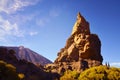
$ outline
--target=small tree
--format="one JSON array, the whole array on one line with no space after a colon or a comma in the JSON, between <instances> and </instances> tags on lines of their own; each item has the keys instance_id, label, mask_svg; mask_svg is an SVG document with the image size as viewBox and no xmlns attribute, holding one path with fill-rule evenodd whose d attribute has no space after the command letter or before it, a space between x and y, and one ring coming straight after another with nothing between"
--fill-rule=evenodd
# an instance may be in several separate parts
<instances>
[{"instance_id":1,"label":"small tree","mask_svg":"<svg viewBox=\"0 0 120 80\"><path fill-rule=\"evenodd\" d=\"M11 50L10 48L9 53L14 55L15 54L17 53L12 49Z\"/></svg>"}]
</instances>

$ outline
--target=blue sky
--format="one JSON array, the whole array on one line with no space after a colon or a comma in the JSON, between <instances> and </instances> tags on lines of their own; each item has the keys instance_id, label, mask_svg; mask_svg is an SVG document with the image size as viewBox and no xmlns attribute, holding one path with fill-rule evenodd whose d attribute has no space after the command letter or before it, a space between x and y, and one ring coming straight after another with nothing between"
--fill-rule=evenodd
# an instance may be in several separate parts
<instances>
[{"instance_id":1,"label":"blue sky","mask_svg":"<svg viewBox=\"0 0 120 80\"><path fill-rule=\"evenodd\" d=\"M97 33L102 43L101 51L101 55L102 53L104 59L103 63L108 62L112 65L115 65L120 67L120 35L119 37L120 31L120 0L69 0L20 0L0 0L0 45L3 46L18 46L22 45L31 49L39 53L45 57L53 61L55 60L60 49L64 47L67 39L70 35L72 30L72 28L76 20L77 13L80 12L86 19L90 24L90 28L92 33Z\"/></svg>"}]
</instances>

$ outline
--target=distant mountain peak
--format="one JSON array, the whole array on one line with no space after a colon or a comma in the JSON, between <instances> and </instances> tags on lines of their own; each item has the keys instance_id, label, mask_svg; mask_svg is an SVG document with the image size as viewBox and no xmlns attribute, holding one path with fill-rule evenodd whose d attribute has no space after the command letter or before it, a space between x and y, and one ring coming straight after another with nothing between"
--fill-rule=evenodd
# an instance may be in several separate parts
<instances>
[{"instance_id":1,"label":"distant mountain peak","mask_svg":"<svg viewBox=\"0 0 120 80\"><path fill-rule=\"evenodd\" d=\"M25 47L23 46L19 46L19 49L23 49Z\"/></svg>"},{"instance_id":2,"label":"distant mountain peak","mask_svg":"<svg viewBox=\"0 0 120 80\"><path fill-rule=\"evenodd\" d=\"M45 65L49 63L53 63L51 61L39 54L35 52L28 48L26 48L23 46L16 47L14 46L15 47L11 46L13 47L8 46L10 47L2 46L8 49L9 51L11 49L15 51L17 53L15 54L18 59L21 60L19 59L24 59L28 61L28 62L32 62L34 64L39 64L44 66Z\"/></svg>"}]
</instances>

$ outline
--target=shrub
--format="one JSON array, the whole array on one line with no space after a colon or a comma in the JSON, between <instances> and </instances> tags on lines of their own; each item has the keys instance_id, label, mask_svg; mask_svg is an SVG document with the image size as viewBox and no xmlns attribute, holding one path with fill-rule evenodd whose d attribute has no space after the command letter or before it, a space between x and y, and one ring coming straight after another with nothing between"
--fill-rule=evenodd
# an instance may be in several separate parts
<instances>
[{"instance_id":1,"label":"shrub","mask_svg":"<svg viewBox=\"0 0 120 80\"><path fill-rule=\"evenodd\" d=\"M86 70L81 73L78 79L81 80L120 80L120 69L119 68L115 68L111 67L112 68L105 66L96 66L98 67L93 67Z\"/></svg>"},{"instance_id":2,"label":"shrub","mask_svg":"<svg viewBox=\"0 0 120 80\"><path fill-rule=\"evenodd\" d=\"M9 53L14 55L15 54L17 53L13 50L11 49L10 48Z\"/></svg>"},{"instance_id":3,"label":"shrub","mask_svg":"<svg viewBox=\"0 0 120 80\"><path fill-rule=\"evenodd\" d=\"M1 61L0 62L0 80L19 80L19 78L16 72L16 69L13 65L9 64L5 63L7 62Z\"/></svg>"},{"instance_id":4,"label":"shrub","mask_svg":"<svg viewBox=\"0 0 120 80\"><path fill-rule=\"evenodd\" d=\"M66 71L62 77L61 76L60 80L77 80L77 79L79 75L80 74L76 71L72 71L68 70L69 71Z\"/></svg>"},{"instance_id":5,"label":"shrub","mask_svg":"<svg viewBox=\"0 0 120 80\"><path fill-rule=\"evenodd\" d=\"M21 73L19 73L18 76L20 79L21 80L25 78L25 75Z\"/></svg>"}]
</instances>

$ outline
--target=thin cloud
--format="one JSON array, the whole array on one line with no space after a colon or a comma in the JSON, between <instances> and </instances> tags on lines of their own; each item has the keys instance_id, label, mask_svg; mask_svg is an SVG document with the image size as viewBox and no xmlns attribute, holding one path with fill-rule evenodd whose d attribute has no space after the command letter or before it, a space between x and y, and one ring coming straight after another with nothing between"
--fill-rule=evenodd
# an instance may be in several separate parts
<instances>
[{"instance_id":1,"label":"thin cloud","mask_svg":"<svg viewBox=\"0 0 120 80\"><path fill-rule=\"evenodd\" d=\"M120 62L112 62L114 63L110 63L110 66L120 67Z\"/></svg>"},{"instance_id":2,"label":"thin cloud","mask_svg":"<svg viewBox=\"0 0 120 80\"><path fill-rule=\"evenodd\" d=\"M54 18L59 16L60 12L58 9L51 9L46 16L42 17L43 18L36 19L36 24L39 26L44 26L48 23Z\"/></svg>"},{"instance_id":3,"label":"thin cloud","mask_svg":"<svg viewBox=\"0 0 120 80\"><path fill-rule=\"evenodd\" d=\"M25 7L29 6L34 5L41 1L42 0L0 0L0 12L1 16L0 14L0 40L1 42L5 42L9 41L7 39L9 38L14 39L12 38L16 38L20 37L19 38L23 37L28 34L32 36L34 35L38 35L37 34L36 32L27 32L27 30L22 30L25 28L21 29L23 28L20 28L21 24L24 24L28 21L30 21L34 18L35 14L33 15L34 14L28 15L29 16L17 14L17 11L24 10L24 6ZM7 14L3 15L1 14L3 12ZM15 15L10 14L12 13L15 13ZM5 15L8 17L6 19Z\"/></svg>"},{"instance_id":4,"label":"thin cloud","mask_svg":"<svg viewBox=\"0 0 120 80\"><path fill-rule=\"evenodd\" d=\"M51 17L55 17L59 16L59 11L54 9L55 10L51 10L49 13L49 14Z\"/></svg>"},{"instance_id":5,"label":"thin cloud","mask_svg":"<svg viewBox=\"0 0 120 80\"><path fill-rule=\"evenodd\" d=\"M8 14L13 13L19 10L22 10L22 8L27 6L34 5L40 1L41 0L0 0L0 12L4 12Z\"/></svg>"},{"instance_id":6,"label":"thin cloud","mask_svg":"<svg viewBox=\"0 0 120 80\"><path fill-rule=\"evenodd\" d=\"M18 14L10 16L9 15L9 19L8 17L9 21L14 22L12 23L16 22L19 26L21 24L25 24L30 21L34 20L37 14L38 13L32 13L28 14L23 14L25 15L21 14Z\"/></svg>"},{"instance_id":7,"label":"thin cloud","mask_svg":"<svg viewBox=\"0 0 120 80\"><path fill-rule=\"evenodd\" d=\"M32 36L39 34L38 33L38 32L31 32L29 33L31 37Z\"/></svg>"},{"instance_id":8,"label":"thin cloud","mask_svg":"<svg viewBox=\"0 0 120 80\"><path fill-rule=\"evenodd\" d=\"M36 24L41 27L45 26L50 20L50 18L48 17L43 17L45 18L36 19Z\"/></svg>"},{"instance_id":9,"label":"thin cloud","mask_svg":"<svg viewBox=\"0 0 120 80\"><path fill-rule=\"evenodd\" d=\"M7 20L4 20L0 15L0 38L1 36L0 41L3 40L5 40L5 37L10 36L21 37L25 36L24 35L23 36L24 32L20 30L17 24L16 23L12 24Z\"/></svg>"}]
</instances>

